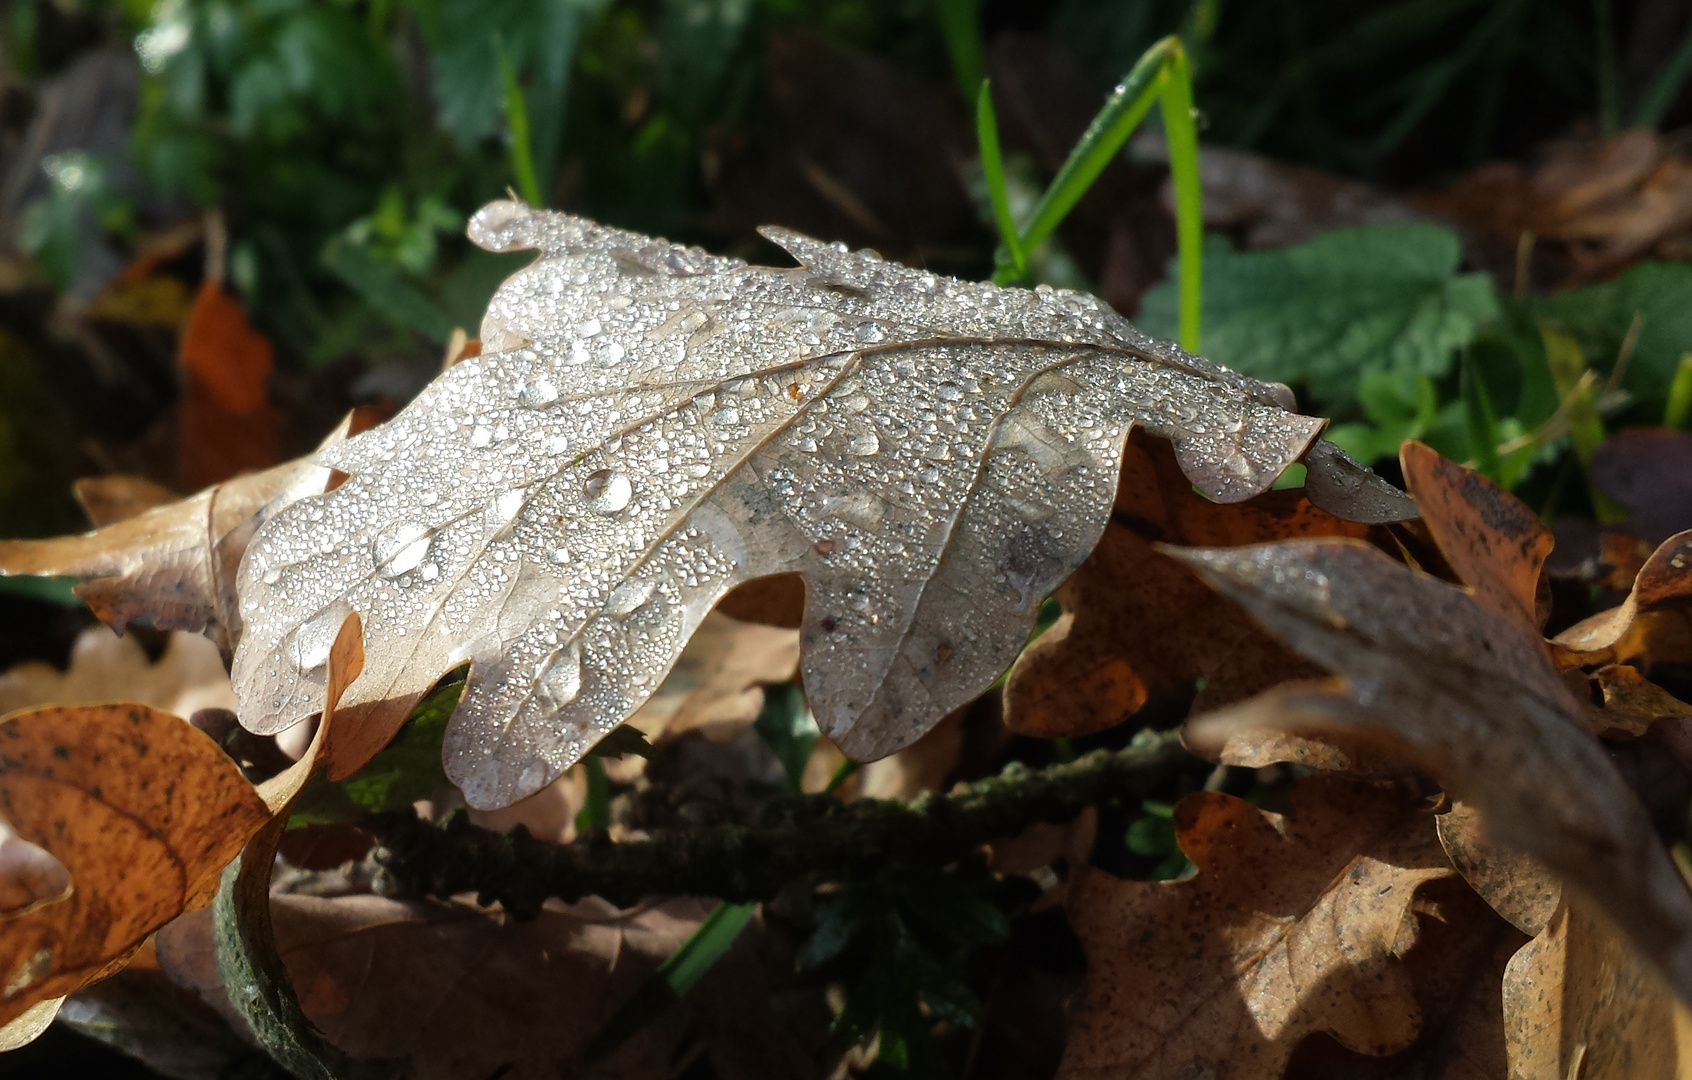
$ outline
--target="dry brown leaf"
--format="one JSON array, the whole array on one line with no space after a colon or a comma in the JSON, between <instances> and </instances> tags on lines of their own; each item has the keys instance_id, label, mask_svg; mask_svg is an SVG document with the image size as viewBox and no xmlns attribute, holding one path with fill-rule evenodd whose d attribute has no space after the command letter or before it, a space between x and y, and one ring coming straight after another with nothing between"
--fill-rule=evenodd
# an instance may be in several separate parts
<instances>
[{"instance_id":1,"label":"dry brown leaf","mask_svg":"<svg viewBox=\"0 0 1692 1080\"><path fill-rule=\"evenodd\" d=\"M1165 883L1125 882L1096 870L1078 869L1070 885L1068 911L1087 954L1088 968L1059 1077L1213 1078L1217 1080L1278 1080L1300 1040L1314 1032L1326 1032L1351 1049L1378 1055L1403 1049L1417 1036L1421 1019L1412 984L1397 952L1407 915L1419 885L1451 874L1427 813L1401 791L1317 778L1295 786L1292 815L1271 815L1229 795L1202 793L1185 797L1175 810L1178 841L1199 870L1191 879Z\"/></svg>"},{"instance_id":2,"label":"dry brown leaf","mask_svg":"<svg viewBox=\"0 0 1692 1080\"><path fill-rule=\"evenodd\" d=\"M1609 925L1572 896L1556 912L1546 929L1512 958L1503 977L1504 1017L1511 1080L1681 1080L1692 1075L1692 1014L1637 953L1610 931Z\"/></svg>"},{"instance_id":3,"label":"dry brown leaf","mask_svg":"<svg viewBox=\"0 0 1692 1080\"><path fill-rule=\"evenodd\" d=\"M231 652L241 633L235 573L251 539L263 521L294 500L324 491L332 471L306 457L219 484L181 501L162 505L83 535L39 540L0 540L0 575L67 575L83 579L75 590L104 622L120 633L133 621L160 628L206 633L225 654ZM325 442L326 447L348 436L351 416Z\"/></svg>"},{"instance_id":4,"label":"dry brown leaf","mask_svg":"<svg viewBox=\"0 0 1692 1080\"><path fill-rule=\"evenodd\" d=\"M1489 611L1461 589L1400 565L1364 545L1348 540L1291 541L1248 548L1171 551L1299 652L1346 678L1345 692L1309 693L1290 701L1284 721L1256 713L1218 714L1191 722L1187 738L1198 745L1220 745L1241 720L1306 732L1338 731L1373 740L1427 769L1456 798L1471 803L1485 815L1487 831L1498 842L1531 855L1593 898L1634 944L1667 972L1679 992L1692 1000L1692 897L1656 837L1648 816L1595 739L1538 637L1521 620Z\"/></svg>"},{"instance_id":5,"label":"dry brown leaf","mask_svg":"<svg viewBox=\"0 0 1692 1080\"><path fill-rule=\"evenodd\" d=\"M1553 639L1560 666L1591 666L1613 663L1692 660L1692 529L1668 538L1651 555L1637 575L1624 604L1591 617L1566 630Z\"/></svg>"},{"instance_id":6,"label":"dry brown leaf","mask_svg":"<svg viewBox=\"0 0 1692 1080\"><path fill-rule=\"evenodd\" d=\"M1485 608L1524 621L1536 631L1545 623L1538 601L1542 569L1554 543L1552 535L1530 508L1489 479L1442 456L1421 442L1408 441L1400 448L1400 459L1408 489L1416 501L1422 520L1449 565Z\"/></svg>"},{"instance_id":7,"label":"dry brown leaf","mask_svg":"<svg viewBox=\"0 0 1692 1080\"><path fill-rule=\"evenodd\" d=\"M1080 737L1115 725L1140 708L1152 693L1205 678L1197 708L1215 707L1246 697L1290 677L1318 673L1203 584L1192 572L1152 547L1154 541L1203 545L1243 544L1295 536L1366 536L1369 527L1340 520L1318 508L1298 491L1271 491L1239 504L1221 506L1198 495L1177 467L1167 442L1135 433L1124 453L1115 506L1101 541L1081 567L1055 592L1065 614L1021 654L1011 671L1005 691L1005 722L1013 732L1038 737Z\"/></svg>"},{"instance_id":8,"label":"dry brown leaf","mask_svg":"<svg viewBox=\"0 0 1692 1080\"><path fill-rule=\"evenodd\" d=\"M100 528L178 500L180 496L171 490L144 477L124 475L81 478L74 483L73 491L91 525Z\"/></svg>"},{"instance_id":9,"label":"dry brown leaf","mask_svg":"<svg viewBox=\"0 0 1692 1080\"><path fill-rule=\"evenodd\" d=\"M5 822L0 821L0 919L10 919L26 914L48 904L63 900L71 896L72 886L69 872L62 863L49 852L23 838Z\"/></svg>"},{"instance_id":10,"label":"dry brown leaf","mask_svg":"<svg viewBox=\"0 0 1692 1080\"><path fill-rule=\"evenodd\" d=\"M219 872L271 815L258 794L211 739L180 719L139 704L44 708L9 716L0 726L0 812L21 837L45 849L68 870L74 890L70 897L0 924L0 976L6 980L0 1022L10 1023L34 1004L63 995L120 967L153 931L183 911L207 903L217 886Z\"/></svg>"},{"instance_id":11,"label":"dry brown leaf","mask_svg":"<svg viewBox=\"0 0 1692 1080\"><path fill-rule=\"evenodd\" d=\"M544 787L649 697L709 608L736 584L792 571L806 578L803 677L819 726L855 758L869 760L902 748L994 681L1024 644L1042 597L1081 563L1104 527L1124 438L1135 424L1172 438L1184 472L1213 498L1234 503L1259 493L1308 448L1324 422L1287 411L1285 389L1247 379L1148 339L1090 296L958 282L771 229L801 266L762 268L510 202L496 202L471 219L471 239L492 250L541 249L541 257L497 292L480 330L486 351L447 370L392 421L321 456L349 479L267 522L242 565L241 612L250 619L234 665L243 725L264 734L320 708L323 649L345 611L359 610L371 632L370 664L345 705L373 730L394 731L415 698L467 658L473 667L445 742L446 771L477 808L502 806ZM1313 467L1311 487L1351 492L1361 477Z\"/></svg>"},{"instance_id":12,"label":"dry brown leaf","mask_svg":"<svg viewBox=\"0 0 1692 1080\"><path fill-rule=\"evenodd\" d=\"M687 1018L677 1010L661 1018L592 1071L582 1069L581 1055L590 1040L658 965L688 937L711 908L708 902L682 898L621 913L596 897L571 906L548 904L534 920L522 921L467 904L395 901L367 895L326 898L277 894L271 904L275 943L304 1012L329 1041L354 1058L398 1061L412 1080L525 1080L582 1075L661 1079L671 1076L672 1053ZM211 1006L228 1015L228 1002L213 959L210 918L181 919L160 937L159 961L172 979L197 991Z\"/></svg>"},{"instance_id":13,"label":"dry brown leaf","mask_svg":"<svg viewBox=\"0 0 1692 1080\"><path fill-rule=\"evenodd\" d=\"M694 730L717 742L734 739L755 720L763 704L762 685L789 682L795 675L799 657L799 636L796 630L746 622L715 612L707 615L656 692L628 720L654 743Z\"/></svg>"},{"instance_id":14,"label":"dry brown leaf","mask_svg":"<svg viewBox=\"0 0 1692 1080\"><path fill-rule=\"evenodd\" d=\"M1561 901L1562 889L1557 877L1529 856L1497 845L1486 835L1484 818L1474 806L1459 801L1435 819L1440 841L1455 868L1492 909L1527 936L1536 936L1548 926Z\"/></svg>"},{"instance_id":15,"label":"dry brown leaf","mask_svg":"<svg viewBox=\"0 0 1692 1080\"><path fill-rule=\"evenodd\" d=\"M1380 779L1406 778L1415 771L1402 757L1382 752L1367 740L1347 736L1344 732L1328 731L1318 737L1297 734L1295 722L1305 701L1322 702L1344 689L1343 680L1310 680L1290 679L1256 696L1227 708L1231 722L1219 746L1212 739L1188 748L1221 764L1257 768L1278 764L1292 764L1322 772ZM1320 721L1320 711L1313 718Z\"/></svg>"},{"instance_id":16,"label":"dry brown leaf","mask_svg":"<svg viewBox=\"0 0 1692 1080\"><path fill-rule=\"evenodd\" d=\"M206 708L233 710L236 701L216 645L201 635L172 632L163 654L156 663L150 662L140 643L130 636L121 637L98 625L83 632L73 644L66 671L38 661L27 661L0 675L0 714L47 704L107 704L125 702L144 704L185 718Z\"/></svg>"},{"instance_id":17,"label":"dry brown leaf","mask_svg":"<svg viewBox=\"0 0 1692 1080\"><path fill-rule=\"evenodd\" d=\"M1681 700L1647 679L1638 669L1628 665L1612 664L1600 668L1591 675L1603 698L1603 707L1590 706L1587 713L1600 733L1610 731L1636 736L1645 734L1656 722L1692 719L1692 704Z\"/></svg>"}]
</instances>

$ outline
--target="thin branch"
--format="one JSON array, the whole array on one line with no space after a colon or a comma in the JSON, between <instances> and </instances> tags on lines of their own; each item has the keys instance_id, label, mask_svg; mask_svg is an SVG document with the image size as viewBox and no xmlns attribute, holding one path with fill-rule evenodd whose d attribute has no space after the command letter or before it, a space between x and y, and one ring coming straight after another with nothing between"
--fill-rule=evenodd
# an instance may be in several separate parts
<instances>
[{"instance_id":1,"label":"thin branch","mask_svg":"<svg viewBox=\"0 0 1692 1080\"><path fill-rule=\"evenodd\" d=\"M869 876L895 859L944 867L991 840L1015 835L1036 822L1061 822L1113 797L1138 801L1181 772L1200 764L1180 747L1176 733L1144 733L1121 751L1098 750L1070 763L1034 770L1015 762L998 776L956 786L949 794L928 793L910 802L862 799L846 804L826 795L780 797L762 806L751 820L696 829L655 831L648 839L618 844L598 835L563 846L534 839L521 826L503 835L471 825L463 814L456 814L441 828L403 812L370 815L360 824L378 839L380 861L401 893L445 897L474 892L482 905L497 902L515 913L534 913L549 896L571 902L592 894L625 906L651 895L696 895L737 903L771 899L788 883L802 879L837 880Z\"/></svg>"}]
</instances>

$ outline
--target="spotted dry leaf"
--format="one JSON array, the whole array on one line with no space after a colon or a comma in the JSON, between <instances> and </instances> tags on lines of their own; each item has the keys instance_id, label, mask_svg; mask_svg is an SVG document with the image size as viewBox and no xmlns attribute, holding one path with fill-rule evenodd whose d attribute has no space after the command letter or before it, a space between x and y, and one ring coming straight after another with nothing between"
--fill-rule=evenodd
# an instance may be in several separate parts
<instances>
[{"instance_id":1,"label":"spotted dry leaf","mask_svg":"<svg viewBox=\"0 0 1692 1080\"><path fill-rule=\"evenodd\" d=\"M396 729L411 702L456 664L474 664L445 746L447 772L479 809L505 805L549 783L650 695L711 606L739 582L795 571L806 581L802 674L819 725L853 757L867 760L898 750L994 681L1025 641L1042 598L1083 560L1100 536L1115 490L1117 460L1132 424L1171 439L1185 475L1211 498L1232 503L1261 492L1311 444L1323 421L1286 411L1286 393L1152 341L1090 296L959 282L772 228L765 233L802 264L785 270L757 266L502 201L472 219L470 237L488 250L540 249L542 257L500 288L480 329L485 352L449 368L394 420L319 456L350 479L282 512L262 529L240 570L241 611L248 627L234 666L243 723L261 734L318 710L328 644L349 609L365 616L369 663L345 702L373 732Z\"/></svg>"},{"instance_id":2,"label":"spotted dry leaf","mask_svg":"<svg viewBox=\"0 0 1692 1080\"><path fill-rule=\"evenodd\" d=\"M1177 803L1174 816L1179 843L1198 868L1193 877L1173 882L1129 882L1091 868L1079 868L1070 882L1067 909L1087 956L1087 979L1075 1003L1059 1080L1112 1077L1235 1080L1278 1080L1302 1038L1323 1031L1350 1049L1376 1056L1401 1051L1416 1038L1423 1018L1403 955L1412 940L1405 918L1420 885L1451 875L1428 813L1401 791L1318 777L1295 787L1291 815L1268 814L1233 796L1199 792Z\"/></svg>"},{"instance_id":3,"label":"spotted dry leaf","mask_svg":"<svg viewBox=\"0 0 1692 1080\"><path fill-rule=\"evenodd\" d=\"M1652 829L1647 813L1589 729L1584 712L1556 671L1542 638L1522 619L1489 609L1464 590L1399 564L1370 547L1344 539L1292 541L1228 549L1171 549L1172 553L1301 655L1344 676L1343 682L1275 696L1272 710L1247 704L1192 721L1185 736L1193 744L1217 746L1242 726L1279 728L1317 735L1332 731L1375 742L1425 768L1456 799L1471 803L1483 818L1487 837L1532 857L1584 892L1688 1001L1692 1001L1692 896Z\"/></svg>"}]
</instances>

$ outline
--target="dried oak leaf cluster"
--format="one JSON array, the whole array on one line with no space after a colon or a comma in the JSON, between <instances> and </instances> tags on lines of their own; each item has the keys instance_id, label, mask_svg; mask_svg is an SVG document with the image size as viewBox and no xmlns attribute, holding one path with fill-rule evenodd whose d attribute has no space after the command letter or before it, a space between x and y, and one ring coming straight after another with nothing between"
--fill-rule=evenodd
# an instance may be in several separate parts
<instances>
[{"instance_id":1,"label":"dried oak leaf cluster","mask_svg":"<svg viewBox=\"0 0 1692 1080\"><path fill-rule=\"evenodd\" d=\"M1408 1075L1547 1075L1677 1060L1678 995L1692 998L1692 898L1594 733L1636 735L1677 723L1677 703L1642 675L1653 661L1691 660L1686 533L1652 557L1626 605L1545 643L1538 589L1548 536L1510 496L1413 444L1404 457L1416 507L1316 437L1325 422L1289 411L1290 395L1148 339L1089 296L961 283L772 229L799 267L763 268L510 203L492 203L471 224L483 247L541 251L491 303L480 342L392 421L356 436L343 426L315 457L236 479L77 538L0 544L0 572L70 574L106 621L203 631L232 655L240 722L263 734L323 715L298 764L255 791L211 741L187 724L135 707L16 713L1 724L0 791L16 836L0 838L8 911L3 1019L25 1039L61 995L121 964L149 932L203 901L214 872L247 844L234 901L268 913L268 868L291 802L314 767L345 778L372 758L442 675L469 662L468 683L446 737L444 766L472 807L494 810L541 790L650 698L715 604L740 585L795 574L804 585L799 666L818 723L849 756L870 760L910 744L1016 661L1005 693L1011 728L1045 736L1084 734L1121 722L1156 692L1203 683L1189 742L1226 762L1350 774L1298 784L1288 814L1270 814L1223 795L1196 795L1176 809L1179 837L1199 873L1174 884L1134 883L1079 869L1068 902L1091 962L1064 1074L1277 1076L1308 1054L1417 1055ZM158 872L107 879L84 813L48 821L18 792L64 788L90 807L154 788L157 760L172 768L167 804L118 807L156 833ZM361 913L389 940L450 938L456 913L388 910ZM377 1056L413 1051L361 1041L350 1002L301 990L314 1018ZM1018 658L1042 598L1058 586L1064 620ZM1446 789L1441 814L1402 781L1420 772ZM74 767L84 746L102 748L89 762L128 779L103 782ZM1310 471L1302 490L1268 490L1299 459ZM106 502L136 510L157 498L116 485ZM217 845L169 839L216 823Z\"/></svg>"},{"instance_id":2,"label":"dried oak leaf cluster","mask_svg":"<svg viewBox=\"0 0 1692 1080\"><path fill-rule=\"evenodd\" d=\"M1334 1075L1475 1077L1678 1076L1692 1066L1684 1001L1692 998L1692 899L1643 808L1597 735L1677 750L1688 707L1643 677L1652 663L1692 660L1686 610L1692 598L1692 533L1673 537L1650 559L1627 603L1545 641L1541 570L1552 544L1548 530L1514 497L1417 443L1405 444L1401 461L1422 521L1363 528L1323 514L1291 490L1219 508L1178 482L1160 445L1130 443L1115 511L1097 551L1058 593L1065 615L1018 660L1005 694L1012 729L1050 736L1083 734L1118 722L1152 691L1198 677L1205 681L1184 738L1194 748L1230 765L1294 764L1325 774L1295 783L1288 814L1266 813L1226 795L1194 794L1174 811L1179 842L1198 870L1184 881L1140 884L1083 869L1069 891L1070 918L1088 951L1089 970L1060 1076L1274 1077L1335 1069ZM1390 779L1431 776L1444 791L1433 801ZM1359 1074L1359 1054L1385 1058Z\"/></svg>"}]
</instances>

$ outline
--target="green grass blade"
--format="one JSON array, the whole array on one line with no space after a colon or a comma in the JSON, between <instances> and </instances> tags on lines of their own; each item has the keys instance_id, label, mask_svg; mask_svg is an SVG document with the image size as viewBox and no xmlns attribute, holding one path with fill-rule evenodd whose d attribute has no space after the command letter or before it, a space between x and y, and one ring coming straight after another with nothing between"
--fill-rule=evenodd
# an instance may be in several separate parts
<instances>
[{"instance_id":1,"label":"green grass blade","mask_svg":"<svg viewBox=\"0 0 1692 1080\"><path fill-rule=\"evenodd\" d=\"M1202 191L1200 177L1190 66L1184 49L1177 44L1169 53L1168 71L1160 101L1170 159L1170 169L1176 204L1180 302L1179 341L1183 348L1195 353L1200 350L1203 282L1202 263L1203 235Z\"/></svg>"},{"instance_id":2,"label":"green grass blade","mask_svg":"<svg viewBox=\"0 0 1692 1080\"><path fill-rule=\"evenodd\" d=\"M963 97L967 101L976 91L985 77L980 15L978 0L937 0L938 14L954 72Z\"/></svg>"},{"instance_id":3,"label":"green grass blade","mask_svg":"<svg viewBox=\"0 0 1692 1080\"><path fill-rule=\"evenodd\" d=\"M1674 53L1659 72L1640 102L1633 118L1634 128L1655 129L1660 125L1664 116L1677 99L1689 76L1692 76L1692 26L1689 26L1686 35Z\"/></svg>"},{"instance_id":4,"label":"green grass blade","mask_svg":"<svg viewBox=\"0 0 1692 1080\"><path fill-rule=\"evenodd\" d=\"M757 904L728 904L720 903L676 952L672 954L600 1031L586 1050L585 1062L592 1063L610 1054L676 1002L699 981L733 944L757 910Z\"/></svg>"},{"instance_id":5,"label":"green grass blade","mask_svg":"<svg viewBox=\"0 0 1692 1080\"><path fill-rule=\"evenodd\" d=\"M534 206L542 206L542 196L533 160L531 132L526 101L513 64L504 46L496 37L495 44L498 55L510 144L511 166L517 189L524 201Z\"/></svg>"},{"instance_id":6,"label":"green grass blade","mask_svg":"<svg viewBox=\"0 0 1692 1080\"><path fill-rule=\"evenodd\" d=\"M379 258L365 247L351 242L343 236L337 236L326 246L321 257L324 265L379 312L441 344L447 342L455 323L441 308L403 278L397 268Z\"/></svg>"},{"instance_id":7,"label":"green grass blade","mask_svg":"<svg viewBox=\"0 0 1692 1080\"><path fill-rule=\"evenodd\" d=\"M1024 249L1031 252L1047 239L1111 161L1157 99L1169 75L1168 65L1171 54L1181 48L1178 38L1168 37L1154 44L1141 57L1095 117L1038 203L1021 237Z\"/></svg>"},{"instance_id":8,"label":"green grass blade","mask_svg":"<svg viewBox=\"0 0 1692 1080\"><path fill-rule=\"evenodd\" d=\"M1670 385L1663 423L1666 428L1685 429L1692 418L1692 351L1682 355Z\"/></svg>"},{"instance_id":9,"label":"green grass blade","mask_svg":"<svg viewBox=\"0 0 1692 1080\"><path fill-rule=\"evenodd\" d=\"M1003 250L1000 264L1008 266L1017 281L1026 281L1028 274L1026 251L1021 242L1011 210L989 81L982 79L977 97L976 121L978 144L984 176Z\"/></svg>"},{"instance_id":10,"label":"green grass blade","mask_svg":"<svg viewBox=\"0 0 1692 1080\"><path fill-rule=\"evenodd\" d=\"M575 819L577 833L583 834L607 828L610 823L610 805L609 784L602 757L586 757L579 764L585 772L586 788L584 802Z\"/></svg>"}]
</instances>

